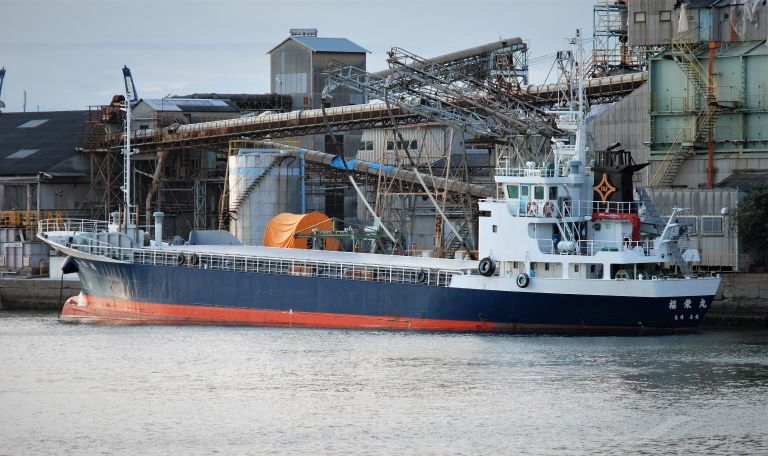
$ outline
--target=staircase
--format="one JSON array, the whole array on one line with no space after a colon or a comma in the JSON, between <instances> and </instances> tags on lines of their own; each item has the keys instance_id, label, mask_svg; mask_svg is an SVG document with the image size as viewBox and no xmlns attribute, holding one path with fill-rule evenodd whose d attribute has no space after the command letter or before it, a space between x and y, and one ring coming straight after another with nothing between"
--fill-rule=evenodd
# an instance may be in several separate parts
<instances>
[{"instance_id":1,"label":"staircase","mask_svg":"<svg viewBox=\"0 0 768 456\"><path fill-rule=\"evenodd\" d=\"M645 188L638 187L637 190L639 197L645 208L646 212L646 217L655 230L655 234L660 235L666 226L660 215L651 195ZM677 265L686 277L692 276L693 272L690 265L683 257L678 245L677 236L667 242L668 251L674 259Z\"/></svg>"},{"instance_id":2,"label":"staircase","mask_svg":"<svg viewBox=\"0 0 768 456\"><path fill-rule=\"evenodd\" d=\"M262 180L268 176L271 172L278 164L278 158L272 158L270 164L264 169L262 173L258 176L247 186L234 203L234 205L230 205L230 212L237 212L246 198L248 198L251 192L260 184Z\"/></svg>"},{"instance_id":3,"label":"staircase","mask_svg":"<svg viewBox=\"0 0 768 456\"><path fill-rule=\"evenodd\" d=\"M684 162L688 159L696 154L690 147L685 147L677 140L675 140L668 151L656 172L649 183L649 187L671 187Z\"/></svg>"},{"instance_id":4,"label":"staircase","mask_svg":"<svg viewBox=\"0 0 768 456\"><path fill-rule=\"evenodd\" d=\"M672 58L677 64L697 91L703 98L704 102L702 107L697 98L698 110L695 120L695 132L692 139L695 148L701 149L706 148L710 132L712 131L718 115L721 110L717 101L717 87L697 58L698 54L709 48L708 42L699 41L699 30L694 30L673 41L669 52ZM680 134L673 144L659 169L663 171L657 180L656 174L649 185L654 186L671 186L685 161L695 155L692 149L683 147L678 141Z\"/></svg>"},{"instance_id":5,"label":"staircase","mask_svg":"<svg viewBox=\"0 0 768 456\"><path fill-rule=\"evenodd\" d=\"M447 245L446 250L450 251L454 251L463 250L464 248L462 241L451 232L448 241ZM458 228L459 233L464 240L468 239L471 233L470 234L469 223L462 223Z\"/></svg>"}]
</instances>

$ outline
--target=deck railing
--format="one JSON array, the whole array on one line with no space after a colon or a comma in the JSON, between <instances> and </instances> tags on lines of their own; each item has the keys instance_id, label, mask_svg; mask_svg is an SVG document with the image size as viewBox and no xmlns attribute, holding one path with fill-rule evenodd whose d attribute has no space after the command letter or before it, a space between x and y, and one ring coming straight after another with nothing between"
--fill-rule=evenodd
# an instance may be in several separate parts
<instances>
[{"instance_id":1,"label":"deck railing","mask_svg":"<svg viewBox=\"0 0 768 456\"><path fill-rule=\"evenodd\" d=\"M76 233L69 247L88 254L128 263L155 266L218 270L311 277L410 284L443 287L448 287L454 275L466 275L469 271L429 268L407 267L318 260L305 260L263 256L182 251L174 249L118 247L94 238L98 227L106 227L106 222L84 221L66 221L62 226L46 219L39 223L40 233L67 231Z\"/></svg>"},{"instance_id":2,"label":"deck railing","mask_svg":"<svg viewBox=\"0 0 768 456\"><path fill-rule=\"evenodd\" d=\"M38 220L38 233L62 232L81 233L79 232L94 233L108 230L108 222L95 220L81 219L55 218Z\"/></svg>"}]
</instances>

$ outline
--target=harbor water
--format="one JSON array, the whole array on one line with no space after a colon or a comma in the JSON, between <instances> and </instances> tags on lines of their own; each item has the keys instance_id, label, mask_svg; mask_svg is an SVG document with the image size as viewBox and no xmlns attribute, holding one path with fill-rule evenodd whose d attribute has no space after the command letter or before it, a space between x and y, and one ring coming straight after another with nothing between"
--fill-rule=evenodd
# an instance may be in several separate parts
<instances>
[{"instance_id":1,"label":"harbor water","mask_svg":"<svg viewBox=\"0 0 768 456\"><path fill-rule=\"evenodd\" d=\"M652 337L594 337L516 336L274 328L154 326L104 326L60 323L55 314L0 313L0 455L245 454L597 454L768 454L768 332L704 331L696 335Z\"/></svg>"}]
</instances>

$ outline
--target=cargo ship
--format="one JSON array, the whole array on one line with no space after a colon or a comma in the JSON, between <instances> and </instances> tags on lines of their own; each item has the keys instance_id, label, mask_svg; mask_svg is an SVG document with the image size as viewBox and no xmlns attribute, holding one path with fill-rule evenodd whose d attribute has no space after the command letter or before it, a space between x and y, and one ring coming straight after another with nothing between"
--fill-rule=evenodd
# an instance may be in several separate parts
<instances>
[{"instance_id":1,"label":"cargo ship","mask_svg":"<svg viewBox=\"0 0 768 456\"><path fill-rule=\"evenodd\" d=\"M227 231L192 231L187 242L163 243L161 213L155 213L154 241L148 242L131 215L130 182L124 173L125 210L106 221L52 219L39 221L38 237L66 256L62 272L79 274L82 292L63 303L62 320L111 323L236 325L486 332L671 333L693 331L705 316L721 282L718 276L694 274L690 263L698 260L698 251L685 248L686 227L678 222L679 208L663 219L654 205L652 195L643 188L634 189L634 174L644 167L616 145L592 154L593 159L586 164L584 103L578 110L561 113L557 126L567 134L553 144L551 153L541 162L518 163L501 154L496 161L496 197L479 200L478 260L459 257L448 259L336 251L324 242L312 242L312 249L244 246ZM126 103L125 166L130 170L130 103ZM579 82L579 100L583 100L583 83ZM126 101L131 99L126 83Z\"/></svg>"},{"instance_id":2,"label":"cargo ship","mask_svg":"<svg viewBox=\"0 0 768 456\"><path fill-rule=\"evenodd\" d=\"M664 333L693 331L704 317L720 284L720 277L695 275L689 264L699 256L694 249L684 249L685 227L677 222L678 208L663 221L645 189L633 189L633 174L644 166L633 161L630 152L616 149L593 154L595 158L588 168L581 159L578 134L575 145L555 144L553 162L538 164L531 162L516 166L501 161L496 171L497 196L479 201L478 260L430 258L323 250L323 243L315 243L313 249L281 248L242 245L226 231L193 231L181 246L162 243L162 214L156 213L155 241L148 247L136 225L119 220L101 221L52 219L40 221L38 237L66 256L64 273L78 273L83 291L65 302L60 316L67 320L115 323L242 325L492 332L545 331L600 333Z\"/></svg>"}]
</instances>

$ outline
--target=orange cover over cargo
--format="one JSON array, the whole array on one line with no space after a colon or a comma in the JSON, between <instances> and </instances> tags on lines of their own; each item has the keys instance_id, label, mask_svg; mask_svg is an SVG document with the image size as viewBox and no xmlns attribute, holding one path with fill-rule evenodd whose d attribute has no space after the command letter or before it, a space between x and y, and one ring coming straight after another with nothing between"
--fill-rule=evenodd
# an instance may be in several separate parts
<instances>
[{"instance_id":1,"label":"orange cover over cargo","mask_svg":"<svg viewBox=\"0 0 768 456\"><path fill-rule=\"evenodd\" d=\"M266 228L264 238L264 246L269 247L292 248L307 249L309 238L297 238L296 235L310 235L313 230L324 231L329 231L333 230L333 223L331 219L324 214L319 212L312 212L307 214L303 214L281 213L271 219ZM325 250L339 250L339 244L338 240L328 239L326 241Z\"/></svg>"}]
</instances>

